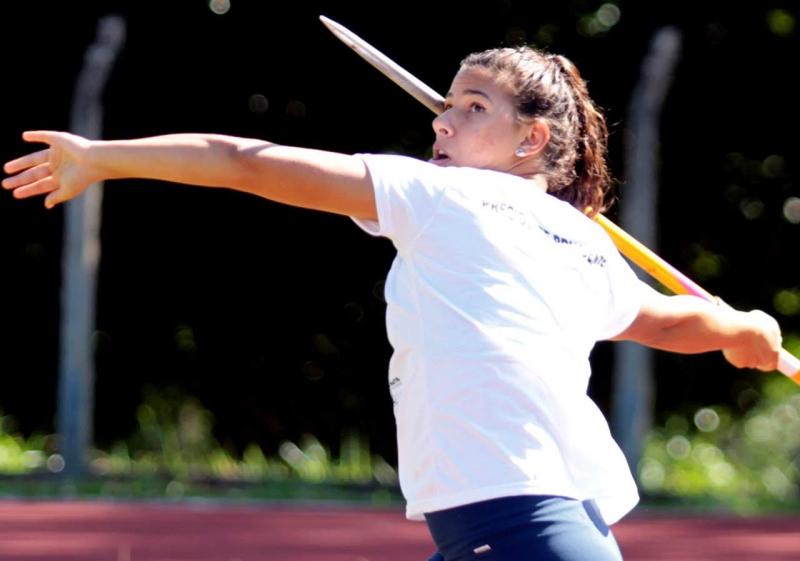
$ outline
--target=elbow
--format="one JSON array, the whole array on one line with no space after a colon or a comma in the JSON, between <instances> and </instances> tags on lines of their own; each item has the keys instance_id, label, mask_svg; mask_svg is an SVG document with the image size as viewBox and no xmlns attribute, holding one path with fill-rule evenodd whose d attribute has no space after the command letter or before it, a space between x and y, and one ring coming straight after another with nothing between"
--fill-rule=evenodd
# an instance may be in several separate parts
<instances>
[{"instance_id":1,"label":"elbow","mask_svg":"<svg viewBox=\"0 0 800 561\"><path fill-rule=\"evenodd\" d=\"M662 318L650 314L645 310L641 310L639 314L626 329L611 339L614 341L632 341L646 346L658 348L669 340L674 323L670 321L666 321Z\"/></svg>"},{"instance_id":2,"label":"elbow","mask_svg":"<svg viewBox=\"0 0 800 561\"><path fill-rule=\"evenodd\" d=\"M263 178L264 169L259 169L260 160L257 153L270 145L266 142L219 135L213 135L207 138L208 147L213 159L221 164L215 167L222 172L217 179L218 186L244 191L252 191L259 177Z\"/></svg>"},{"instance_id":3,"label":"elbow","mask_svg":"<svg viewBox=\"0 0 800 561\"><path fill-rule=\"evenodd\" d=\"M649 347L659 349L664 349L669 347L670 335L668 330L657 328L640 329L630 328L611 339L617 341L631 341Z\"/></svg>"}]
</instances>

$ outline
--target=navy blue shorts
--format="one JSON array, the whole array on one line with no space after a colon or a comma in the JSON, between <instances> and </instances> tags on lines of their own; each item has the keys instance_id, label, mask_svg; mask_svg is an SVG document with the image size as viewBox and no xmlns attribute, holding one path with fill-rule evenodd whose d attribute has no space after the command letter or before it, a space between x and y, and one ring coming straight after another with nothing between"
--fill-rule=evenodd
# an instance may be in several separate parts
<instances>
[{"instance_id":1,"label":"navy blue shorts","mask_svg":"<svg viewBox=\"0 0 800 561\"><path fill-rule=\"evenodd\" d=\"M603 521L593 501L585 501L553 496L516 496L489 500L426 514L426 521L438 551L428 561L622 561L622 556L613 534Z\"/></svg>"}]
</instances>

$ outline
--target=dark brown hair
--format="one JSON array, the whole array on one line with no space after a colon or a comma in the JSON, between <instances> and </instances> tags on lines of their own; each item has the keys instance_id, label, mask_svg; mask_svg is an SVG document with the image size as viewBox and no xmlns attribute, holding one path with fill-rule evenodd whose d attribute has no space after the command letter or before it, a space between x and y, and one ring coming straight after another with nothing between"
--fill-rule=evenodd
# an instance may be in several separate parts
<instances>
[{"instance_id":1,"label":"dark brown hair","mask_svg":"<svg viewBox=\"0 0 800 561\"><path fill-rule=\"evenodd\" d=\"M510 87L515 99L518 121L529 123L538 118L546 121L550 130L551 138L544 152L544 173L548 180L548 192L592 216L607 209L606 196L612 182L606 162L608 132L604 117L590 99L586 85L575 65L563 56L543 53L529 47L493 49L471 54L462 61L461 68L484 68L497 75L498 79Z\"/></svg>"}]
</instances>

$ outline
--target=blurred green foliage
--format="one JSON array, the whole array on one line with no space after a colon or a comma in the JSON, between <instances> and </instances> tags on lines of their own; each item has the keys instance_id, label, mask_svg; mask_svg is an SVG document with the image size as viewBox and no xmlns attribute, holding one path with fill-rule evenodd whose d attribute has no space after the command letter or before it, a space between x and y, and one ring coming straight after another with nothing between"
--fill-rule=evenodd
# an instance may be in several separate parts
<instances>
[{"instance_id":1,"label":"blurred green foliage","mask_svg":"<svg viewBox=\"0 0 800 561\"><path fill-rule=\"evenodd\" d=\"M14 433L14 423L12 418L3 416L0 410L0 473L18 474L44 468L46 464L47 456L46 451L52 448L52 438L39 435L35 435L27 439Z\"/></svg>"},{"instance_id":2,"label":"blurred green foliage","mask_svg":"<svg viewBox=\"0 0 800 561\"><path fill-rule=\"evenodd\" d=\"M167 495L180 497L192 483L213 481L225 484L296 481L324 484L353 484L392 489L397 487L397 471L381 457L371 453L367 439L353 432L343 434L337 458L312 435L304 435L298 443L285 441L280 444L277 456L267 457L258 445L250 444L239 454L225 448L213 435L213 415L196 399L172 390L148 393L137 411L137 430L129 439L115 443L108 450L92 449L89 470L92 475L102 477L165 478L170 481L166 489ZM15 474L58 473L64 468L63 460L57 452L53 436L34 435L27 439L13 432L13 419L0 416L0 474Z\"/></svg>"},{"instance_id":3,"label":"blurred green foliage","mask_svg":"<svg viewBox=\"0 0 800 561\"><path fill-rule=\"evenodd\" d=\"M644 494L651 497L708 501L744 512L766 507L793 507L800 495L800 392L792 381L774 373L763 378L758 397L745 413L737 413L729 406L716 405L701 407L689 415L673 414L647 437L644 453L638 467L639 481ZM796 352L799 346L797 338L789 338L787 346ZM745 396L747 402L754 396Z\"/></svg>"}]
</instances>

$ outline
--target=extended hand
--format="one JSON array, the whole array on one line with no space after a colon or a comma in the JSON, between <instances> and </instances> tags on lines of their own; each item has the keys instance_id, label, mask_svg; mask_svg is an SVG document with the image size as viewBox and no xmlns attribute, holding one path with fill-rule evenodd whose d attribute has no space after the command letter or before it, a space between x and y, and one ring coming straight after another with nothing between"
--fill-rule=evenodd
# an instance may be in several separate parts
<instances>
[{"instance_id":1,"label":"extended hand","mask_svg":"<svg viewBox=\"0 0 800 561\"><path fill-rule=\"evenodd\" d=\"M739 368L753 368L765 371L771 371L777 368L782 339L780 329L774 318L759 310L754 310L750 312L736 312L748 327L743 330L743 334L738 345L729 348L723 349L723 353L728 362Z\"/></svg>"},{"instance_id":2,"label":"extended hand","mask_svg":"<svg viewBox=\"0 0 800 561\"><path fill-rule=\"evenodd\" d=\"M88 152L91 142L85 138L67 133L47 131L28 131L23 134L23 139L29 142L39 142L49 144L48 148L27 155L4 164L4 171L8 174L17 174L2 180L2 186L6 189L11 189L16 198L26 198L46 194L45 203L46 208L53 208L56 204L64 202L77 196L93 183L101 179L101 175L88 164Z\"/></svg>"}]
</instances>

